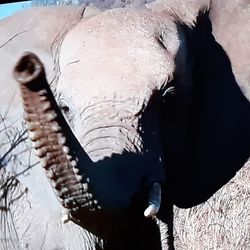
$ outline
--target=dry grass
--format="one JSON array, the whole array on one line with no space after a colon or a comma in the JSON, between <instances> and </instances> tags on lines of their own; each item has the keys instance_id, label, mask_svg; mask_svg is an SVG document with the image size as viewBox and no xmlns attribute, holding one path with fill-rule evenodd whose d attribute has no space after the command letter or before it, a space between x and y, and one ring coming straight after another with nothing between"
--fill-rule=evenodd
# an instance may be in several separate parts
<instances>
[{"instance_id":1,"label":"dry grass","mask_svg":"<svg viewBox=\"0 0 250 250\"><path fill-rule=\"evenodd\" d=\"M250 161L248 161L242 169L238 172L234 178L211 197L207 202L189 209L180 209L176 207L174 209L174 227L175 249L178 250L201 250L205 249L228 250L250 250Z\"/></svg>"}]
</instances>

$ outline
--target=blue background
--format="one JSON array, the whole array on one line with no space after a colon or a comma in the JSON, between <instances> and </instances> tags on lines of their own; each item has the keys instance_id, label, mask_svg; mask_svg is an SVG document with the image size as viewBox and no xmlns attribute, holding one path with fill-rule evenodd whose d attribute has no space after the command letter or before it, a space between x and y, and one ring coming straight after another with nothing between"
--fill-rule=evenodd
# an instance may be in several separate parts
<instances>
[{"instance_id":1,"label":"blue background","mask_svg":"<svg viewBox=\"0 0 250 250\"><path fill-rule=\"evenodd\" d=\"M31 5L32 1L24 1L26 2L21 2L6 4L0 4L0 19L1 19L14 13L25 8L31 7Z\"/></svg>"}]
</instances>

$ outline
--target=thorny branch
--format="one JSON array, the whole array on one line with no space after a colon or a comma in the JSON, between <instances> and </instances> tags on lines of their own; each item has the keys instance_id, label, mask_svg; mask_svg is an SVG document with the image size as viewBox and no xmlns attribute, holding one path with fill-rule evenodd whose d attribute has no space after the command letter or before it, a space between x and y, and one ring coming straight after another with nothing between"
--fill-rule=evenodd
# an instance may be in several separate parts
<instances>
[{"instance_id":1,"label":"thorny branch","mask_svg":"<svg viewBox=\"0 0 250 250\"><path fill-rule=\"evenodd\" d=\"M5 46L18 36L24 33L29 31L30 30L26 30L22 31L16 34L10 38L4 43L1 45L0 44L0 48L3 48Z\"/></svg>"},{"instance_id":2,"label":"thorny branch","mask_svg":"<svg viewBox=\"0 0 250 250\"><path fill-rule=\"evenodd\" d=\"M17 151L17 147L21 144L25 142L28 137L26 129L19 130L15 128L14 123L6 125L6 113L4 116L0 115L0 124L2 128L0 131L0 136L5 139L1 141L0 148L0 212L9 210L10 206L16 201L21 198L23 194L27 192L27 190L20 192L14 192L18 189L19 183L17 177L26 173L30 169L38 163L31 164L29 159L28 163L24 163L21 156L31 150L29 148L27 145L22 146L24 149ZM9 163L11 163L14 170L16 165L23 166L23 168L17 172L10 173L6 168Z\"/></svg>"},{"instance_id":3,"label":"thorny branch","mask_svg":"<svg viewBox=\"0 0 250 250\"><path fill-rule=\"evenodd\" d=\"M28 191L18 180L18 176L27 174L29 170L38 163L31 164L31 147L27 142L28 134L23 123L19 124L20 120L20 117L11 120L9 116L14 95L5 111L0 116L0 249L21 249L20 240L17 230L16 211L16 204L23 205L23 201L28 202L26 198Z\"/></svg>"},{"instance_id":4,"label":"thorny branch","mask_svg":"<svg viewBox=\"0 0 250 250\"><path fill-rule=\"evenodd\" d=\"M36 164L31 164L29 153L32 151L26 143L26 139L28 138L26 129L24 129L24 124L22 124L21 129L18 129L16 124L20 118L16 118L14 122L9 122L8 117L9 109L11 104L8 105L7 111L0 115L0 185L0 249L20 249L19 240L16 241L19 237L16 230L16 225L13 206L28 192L28 189L22 186L18 180L17 177L24 174ZM7 166L11 168L11 172L7 168ZM26 154L24 158L24 154Z\"/></svg>"}]
</instances>

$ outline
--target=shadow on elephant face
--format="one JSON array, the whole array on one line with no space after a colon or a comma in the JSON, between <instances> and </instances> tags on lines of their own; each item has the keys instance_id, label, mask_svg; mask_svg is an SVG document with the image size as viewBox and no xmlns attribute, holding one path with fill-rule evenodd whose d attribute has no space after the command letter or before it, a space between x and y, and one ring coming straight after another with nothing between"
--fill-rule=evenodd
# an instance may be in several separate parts
<instances>
[{"instance_id":1,"label":"shadow on elephant face","mask_svg":"<svg viewBox=\"0 0 250 250\"><path fill-rule=\"evenodd\" d=\"M209 12L198 18L197 26L192 30L186 28L186 34L188 46L193 62L192 78L193 82L193 89L192 98L187 129L187 138L184 148L176 155L166 152L168 188L167 194L177 206L184 207L188 207L193 206L205 201L232 178L248 159L250 146L250 104L239 88L232 71L230 60L220 44L217 43L212 33L213 32L211 23L209 19ZM164 129L165 129L165 142L167 148L175 144L175 140L178 130L171 133L172 130L171 123L175 125L172 121L176 119L176 113L172 110L179 109L174 100L172 100L172 107L162 108Z\"/></svg>"},{"instance_id":2,"label":"shadow on elephant face","mask_svg":"<svg viewBox=\"0 0 250 250\"><path fill-rule=\"evenodd\" d=\"M127 210L117 216L111 215L107 215L107 213L89 213L89 215L87 210L84 214L76 214L72 213L72 215L83 223L84 227L100 236L104 239L104 249L111 250L125 250L129 249L134 250L138 249L149 250L153 249L158 250L162 249L161 246L161 242L160 231L155 221L151 219L144 217L142 213L143 204L135 198L143 198L141 197L134 197L135 201L128 211ZM94 224L94 228L92 231L93 226Z\"/></svg>"},{"instance_id":3,"label":"shadow on elephant face","mask_svg":"<svg viewBox=\"0 0 250 250\"><path fill-rule=\"evenodd\" d=\"M93 232L113 240L107 241L108 249L151 249L152 245L156 249L160 249L160 233L155 221L150 218L147 218L142 214L148 205L149 196L149 190L152 184L156 182L161 182L163 188L165 185L165 173L164 171L165 165L162 147L158 141L152 145L153 140L151 136L155 137L155 133L160 133L159 128L159 113L157 109L162 102L161 94L157 93L152 97L150 102L144 113L141 123L143 133L141 134L144 145L144 150L138 154L124 151L122 155L114 154L110 157L107 157L95 163L94 167L88 168L86 172L88 176L91 176L90 181L90 187L96 198L103 206L105 212L90 213L86 217L87 212L82 215L78 213L72 213L73 217L77 218L81 225L90 229L93 228ZM123 246L117 247L122 242Z\"/></svg>"}]
</instances>

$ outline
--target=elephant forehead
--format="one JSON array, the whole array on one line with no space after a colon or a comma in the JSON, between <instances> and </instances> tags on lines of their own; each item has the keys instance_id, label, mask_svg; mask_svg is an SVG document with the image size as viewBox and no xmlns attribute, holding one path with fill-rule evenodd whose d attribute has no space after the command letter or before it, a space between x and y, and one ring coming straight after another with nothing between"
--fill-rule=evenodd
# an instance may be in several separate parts
<instances>
[{"instance_id":1,"label":"elephant forehead","mask_svg":"<svg viewBox=\"0 0 250 250\"><path fill-rule=\"evenodd\" d=\"M59 63L61 71L61 83L65 82L66 86L70 82L81 89L85 91L84 86L88 86L88 93L95 95L102 93L106 96L110 93L113 94L110 90L127 92L131 94L131 89L138 91L145 91L145 89L151 89L160 88L165 79L174 72L175 64L175 57L180 43L179 38L175 24L168 19L163 26L162 21L142 10L137 12L133 10L125 9L127 10L114 10L105 12L102 14L80 23L71 30L66 36L61 46ZM162 30L168 30L163 34L168 36L171 41L170 49L165 49L159 41ZM99 83L98 87L94 84L89 83Z\"/></svg>"}]
</instances>

